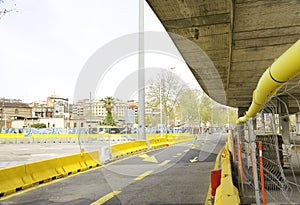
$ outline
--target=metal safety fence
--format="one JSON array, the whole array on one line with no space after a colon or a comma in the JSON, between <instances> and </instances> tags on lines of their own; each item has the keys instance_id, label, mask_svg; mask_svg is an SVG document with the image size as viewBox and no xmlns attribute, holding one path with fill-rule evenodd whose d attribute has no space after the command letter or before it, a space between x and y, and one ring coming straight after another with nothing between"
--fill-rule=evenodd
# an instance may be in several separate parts
<instances>
[{"instance_id":1,"label":"metal safety fence","mask_svg":"<svg viewBox=\"0 0 300 205\"><path fill-rule=\"evenodd\" d=\"M288 83L263 106L260 112L246 121L239 124L232 134L232 154L234 169L236 172L234 179L235 183L238 184L240 196L242 203L271 204L300 204L300 134L299 130L300 98L295 93L299 92L300 86L299 76L298 79L293 79L293 83ZM293 109L289 108L292 104Z\"/></svg>"}]
</instances>

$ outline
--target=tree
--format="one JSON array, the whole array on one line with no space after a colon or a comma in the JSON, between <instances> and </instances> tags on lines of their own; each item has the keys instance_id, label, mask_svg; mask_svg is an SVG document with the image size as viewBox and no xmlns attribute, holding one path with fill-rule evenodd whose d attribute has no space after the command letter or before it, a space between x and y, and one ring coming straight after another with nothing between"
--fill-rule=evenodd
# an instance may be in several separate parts
<instances>
[{"instance_id":1,"label":"tree","mask_svg":"<svg viewBox=\"0 0 300 205\"><path fill-rule=\"evenodd\" d=\"M171 115L174 110L175 106L179 103L179 99L182 93L187 89L187 85L183 82L176 76L170 71L166 72L164 72L155 79L149 82L150 86L147 90L147 94L146 95L148 103L153 107L160 108L160 102L162 106L162 110L164 114L164 123L166 127L167 131L168 129L168 121L171 120Z\"/></svg>"},{"instance_id":2,"label":"tree","mask_svg":"<svg viewBox=\"0 0 300 205\"><path fill-rule=\"evenodd\" d=\"M107 112L107 114L105 120L100 124L102 125L115 126L116 124L113 118L112 114L112 110L115 102L114 103L114 98L112 97L107 97L103 99L102 100L104 104L104 106Z\"/></svg>"},{"instance_id":3,"label":"tree","mask_svg":"<svg viewBox=\"0 0 300 205\"><path fill-rule=\"evenodd\" d=\"M33 124L32 123L31 128L46 128L46 124L42 123L35 123L37 124Z\"/></svg>"},{"instance_id":4,"label":"tree","mask_svg":"<svg viewBox=\"0 0 300 205\"><path fill-rule=\"evenodd\" d=\"M201 91L196 89L186 89L181 96L179 100L180 104L180 110L183 122L186 122L190 124L191 125L193 125L195 121L198 121L200 126L201 118L199 109L200 105L200 99Z\"/></svg>"},{"instance_id":5,"label":"tree","mask_svg":"<svg viewBox=\"0 0 300 205\"><path fill-rule=\"evenodd\" d=\"M14 0L8 1L0 0L0 20L7 14L13 12L18 12L16 8L17 6ZM4 6L2 5L5 4Z\"/></svg>"},{"instance_id":6,"label":"tree","mask_svg":"<svg viewBox=\"0 0 300 205\"><path fill-rule=\"evenodd\" d=\"M237 109L235 109L231 107L229 107L229 113L228 111L229 117L229 122L231 125L235 125L236 123L236 119L237 121L238 117Z\"/></svg>"},{"instance_id":7,"label":"tree","mask_svg":"<svg viewBox=\"0 0 300 205\"><path fill-rule=\"evenodd\" d=\"M200 106L199 111L200 109L200 114L201 118L204 123L210 122L211 126L224 126L230 124L235 124L235 123L237 119L237 110L231 107L227 107L218 103L214 101L210 98L208 96L204 95L201 99Z\"/></svg>"},{"instance_id":8,"label":"tree","mask_svg":"<svg viewBox=\"0 0 300 205\"><path fill-rule=\"evenodd\" d=\"M200 116L202 120L202 122L207 123L207 122L211 122L211 119L212 115L211 117L212 107L212 101L208 96L204 95L205 96L202 96L200 103L199 112L200 110Z\"/></svg>"}]
</instances>

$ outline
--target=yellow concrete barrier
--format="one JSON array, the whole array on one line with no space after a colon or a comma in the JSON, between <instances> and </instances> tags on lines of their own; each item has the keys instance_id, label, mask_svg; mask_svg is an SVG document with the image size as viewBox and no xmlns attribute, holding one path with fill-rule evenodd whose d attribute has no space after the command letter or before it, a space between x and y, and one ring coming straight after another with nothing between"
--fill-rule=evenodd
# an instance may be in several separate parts
<instances>
[{"instance_id":1,"label":"yellow concrete barrier","mask_svg":"<svg viewBox=\"0 0 300 205\"><path fill-rule=\"evenodd\" d=\"M16 133L10 133L8 134L0 133L0 138L23 138L24 136L24 134L20 133L22 134Z\"/></svg>"},{"instance_id":2,"label":"yellow concrete barrier","mask_svg":"<svg viewBox=\"0 0 300 205\"><path fill-rule=\"evenodd\" d=\"M63 176L63 173L59 172L56 170L57 164L57 159L53 158L55 159L50 159L37 162L29 163L30 164L25 164L26 170L26 175L30 176L32 179L34 183L42 183L46 181L52 180Z\"/></svg>"},{"instance_id":3,"label":"yellow concrete barrier","mask_svg":"<svg viewBox=\"0 0 300 205\"><path fill-rule=\"evenodd\" d=\"M175 143L179 143L183 142L190 141L194 140L194 136L190 135L192 134L185 133L181 133L179 134L175 134L170 137L172 138L169 138L171 142Z\"/></svg>"},{"instance_id":4,"label":"yellow concrete barrier","mask_svg":"<svg viewBox=\"0 0 300 205\"><path fill-rule=\"evenodd\" d=\"M31 163L17 166L0 169L0 197L1 197L37 184L40 184L52 180L65 176L89 169L95 167L102 165L102 163L100 160L98 151L92 152L77 154L56 158Z\"/></svg>"},{"instance_id":5,"label":"yellow concrete barrier","mask_svg":"<svg viewBox=\"0 0 300 205\"><path fill-rule=\"evenodd\" d=\"M83 153L82 158L83 156L83 160L88 168L92 168L97 167L101 165L102 165L102 163L100 159L99 152L97 151L92 151L94 152Z\"/></svg>"},{"instance_id":6,"label":"yellow concrete barrier","mask_svg":"<svg viewBox=\"0 0 300 205\"><path fill-rule=\"evenodd\" d=\"M17 191L22 189L23 187L27 187L33 183L33 179L32 181L31 177L26 177L25 165L19 165L12 168L4 168L0 170L0 197L4 195L4 194L8 194L13 193Z\"/></svg>"},{"instance_id":7,"label":"yellow concrete barrier","mask_svg":"<svg viewBox=\"0 0 300 205\"><path fill-rule=\"evenodd\" d=\"M172 144L184 142L194 140L194 137L191 135L187 133L169 134L168 135L164 133L161 138L160 135L161 134L156 134L156 136L151 139L150 140L150 144L152 148L157 148L162 147L168 145L166 144L172 145Z\"/></svg>"},{"instance_id":8,"label":"yellow concrete barrier","mask_svg":"<svg viewBox=\"0 0 300 205\"><path fill-rule=\"evenodd\" d=\"M127 142L119 144L112 145L111 148L111 152L113 157L116 158L126 155L141 151L149 149L148 148L148 147L145 140L137 140L139 141Z\"/></svg>"},{"instance_id":9,"label":"yellow concrete barrier","mask_svg":"<svg viewBox=\"0 0 300 205\"><path fill-rule=\"evenodd\" d=\"M166 138L158 138L150 140L150 146L153 148L157 148L166 146Z\"/></svg>"},{"instance_id":10,"label":"yellow concrete barrier","mask_svg":"<svg viewBox=\"0 0 300 205\"><path fill-rule=\"evenodd\" d=\"M75 134L31 134L30 137L33 138L52 138L67 137L77 137L77 135Z\"/></svg>"},{"instance_id":11,"label":"yellow concrete barrier","mask_svg":"<svg viewBox=\"0 0 300 205\"><path fill-rule=\"evenodd\" d=\"M64 176L77 173L77 172L84 171L88 169L87 165L85 164L83 158L81 154L75 154L73 155L66 156L59 158L58 159L58 167L60 167L62 168L64 172Z\"/></svg>"},{"instance_id":12,"label":"yellow concrete barrier","mask_svg":"<svg viewBox=\"0 0 300 205\"><path fill-rule=\"evenodd\" d=\"M226 204L237 205L241 202L240 201L238 190L233 184L232 180L232 176L230 158L230 154L228 148L228 142L226 142L224 152L223 150L221 161L222 170L221 179L221 183L217 189L216 188L215 204L218 205L224 205Z\"/></svg>"}]
</instances>

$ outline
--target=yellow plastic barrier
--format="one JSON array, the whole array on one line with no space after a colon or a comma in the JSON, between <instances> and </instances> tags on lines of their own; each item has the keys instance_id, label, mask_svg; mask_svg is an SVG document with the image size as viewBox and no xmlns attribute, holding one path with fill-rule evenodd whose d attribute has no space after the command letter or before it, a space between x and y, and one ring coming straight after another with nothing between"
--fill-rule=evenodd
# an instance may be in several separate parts
<instances>
[{"instance_id":1,"label":"yellow plastic barrier","mask_svg":"<svg viewBox=\"0 0 300 205\"><path fill-rule=\"evenodd\" d=\"M59 166L57 166L62 168L64 172L64 176L77 173L77 172L84 171L88 169L87 165L85 164L83 158L81 154L76 154L68 156L58 158L58 162Z\"/></svg>"},{"instance_id":2,"label":"yellow plastic barrier","mask_svg":"<svg viewBox=\"0 0 300 205\"><path fill-rule=\"evenodd\" d=\"M232 137L230 131L228 134L228 149L232 154Z\"/></svg>"},{"instance_id":3,"label":"yellow plastic barrier","mask_svg":"<svg viewBox=\"0 0 300 205\"><path fill-rule=\"evenodd\" d=\"M150 146L153 148L157 148L166 146L166 138L158 138L150 140Z\"/></svg>"},{"instance_id":4,"label":"yellow plastic barrier","mask_svg":"<svg viewBox=\"0 0 300 205\"><path fill-rule=\"evenodd\" d=\"M31 186L52 180L58 178L89 169L89 168L96 167L102 165L102 163L99 158L99 154L97 150L93 152L85 153L71 155L58 158L55 158L32 163L6 168L0 169L0 197L26 188Z\"/></svg>"},{"instance_id":5,"label":"yellow plastic barrier","mask_svg":"<svg viewBox=\"0 0 300 205\"><path fill-rule=\"evenodd\" d=\"M194 137L190 134L177 134L173 135L171 139L170 138L171 142L175 143L179 143L189 141L194 140Z\"/></svg>"},{"instance_id":6,"label":"yellow plastic barrier","mask_svg":"<svg viewBox=\"0 0 300 205\"><path fill-rule=\"evenodd\" d=\"M23 138L24 136L24 134L20 133L22 134L17 133L13 133L9 134L0 133L0 138Z\"/></svg>"},{"instance_id":7,"label":"yellow plastic barrier","mask_svg":"<svg viewBox=\"0 0 300 205\"><path fill-rule=\"evenodd\" d=\"M151 139L150 142L151 147L154 148L162 147L168 145L166 144L172 145L172 144L184 142L194 140L194 137L192 135L185 133L180 133L176 134L167 134L169 135L163 134L162 138L160 138L160 133L158 136L156 133L156 137Z\"/></svg>"},{"instance_id":8,"label":"yellow plastic barrier","mask_svg":"<svg viewBox=\"0 0 300 205\"><path fill-rule=\"evenodd\" d=\"M119 144L112 145L111 148L112 155L115 159L116 158L126 155L141 151L149 149L148 148L148 147L145 140L138 140L140 141L127 142Z\"/></svg>"},{"instance_id":9,"label":"yellow plastic barrier","mask_svg":"<svg viewBox=\"0 0 300 205\"><path fill-rule=\"evenodd\" d=\"M63 173L59 172L56 170L57 164L57 159L53 158L55 159L50 159L32 163L26 164L25 163L26 170L26 174L30 176L35 183L43 183L43 182L58 178L63 176Z\"/></svg>"},{"instance_id":10,"label":"yellow plastic barrier","mask_svg":"<svg viewBox=\"0 0 300 205\"><path fill-rule=\"evenodd\" d=\"M218 205L230 204L231 205L237 205L241 202L240 201L238 190L233 184L232 180L232 176L230 159L230 155L228 149L228 142L226 142L224 152L223 150L221 161L222 170L221 179L221 183L217 189L216 188L215 204Z\"/></svg>"},{"instance_id":11,"label":"yellow plastic barrier","mask_svg":"<svg viewBox=\"0 0 300 205\"><path fill-rule=\"evenodd\" d=\"M71 137L71 138L73 137L74 138L78 136L75 134L31 134L30 137L35 138L52 138L67 137Z\"/></svg>"},{"instance_id":12,"label":"yellow plastic barrier","mask_svg":"<svg viewBox=\"0 0 300 205\"><path fill-rule=\"evenodd\" d=\"M100 166L103 163L100 160L99 152L97 151L93 151L95 152L83 153L82 158L83 156L83 160L88 168L92 168Z\"/></svg>"},{"instance_id":13,"label":"yellow plastic barrier","mask_svg":"<svg viewBox=\"0 0 300 205\"><path fill-rule=\"evenodd\" d=\"M32 181L31 177L26 177L25 166L26 165L21 165L11 168L4 168L0 170L0 196L2 196L5 194L9 194L17 191L22 189L23 187L27 187L33 183L33 179Z\"/></svg>"}]
</instances>

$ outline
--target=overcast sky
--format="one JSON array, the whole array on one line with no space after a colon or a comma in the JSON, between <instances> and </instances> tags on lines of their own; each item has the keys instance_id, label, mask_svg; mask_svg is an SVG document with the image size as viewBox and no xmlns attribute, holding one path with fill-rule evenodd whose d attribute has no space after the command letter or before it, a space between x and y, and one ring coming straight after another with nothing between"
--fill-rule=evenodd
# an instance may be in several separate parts
<instances>
[{"instance_id":1,"label":"overcast sky","mask_svg":"<svg viewBox=\"0 0 300 205\"><path fill-rule=\"evenodd\" d=\"M0 84L1 88L0 97L21 99L27 102L38 100L44 100L54 92L60 96L72 99L76 81L81 70L88 59L97 49L111 41L126 34L138 32L138 0L89 0L85 1L73 0L5 0L0 3L0 11L4 8L13 9L17 9L7 14L0 19ZM160 67L176 67L176 71L180 76L189 75L185 77L192 84L197 84L185 64L169 57L159 56L153 56L152 60L153 65ZM164 31L164 29L156 17L145 2L145 30L152 31ZM115 66L115 70L119 67L130 67L137 68L136 58L132 58L126 59ZM98 97L103 97L106 95L112 95L111 86L105 87L107 81L103 80L101 87L102 92ZM16 2L16 8L12 5Z\"/></svg>"}]
</instances>

